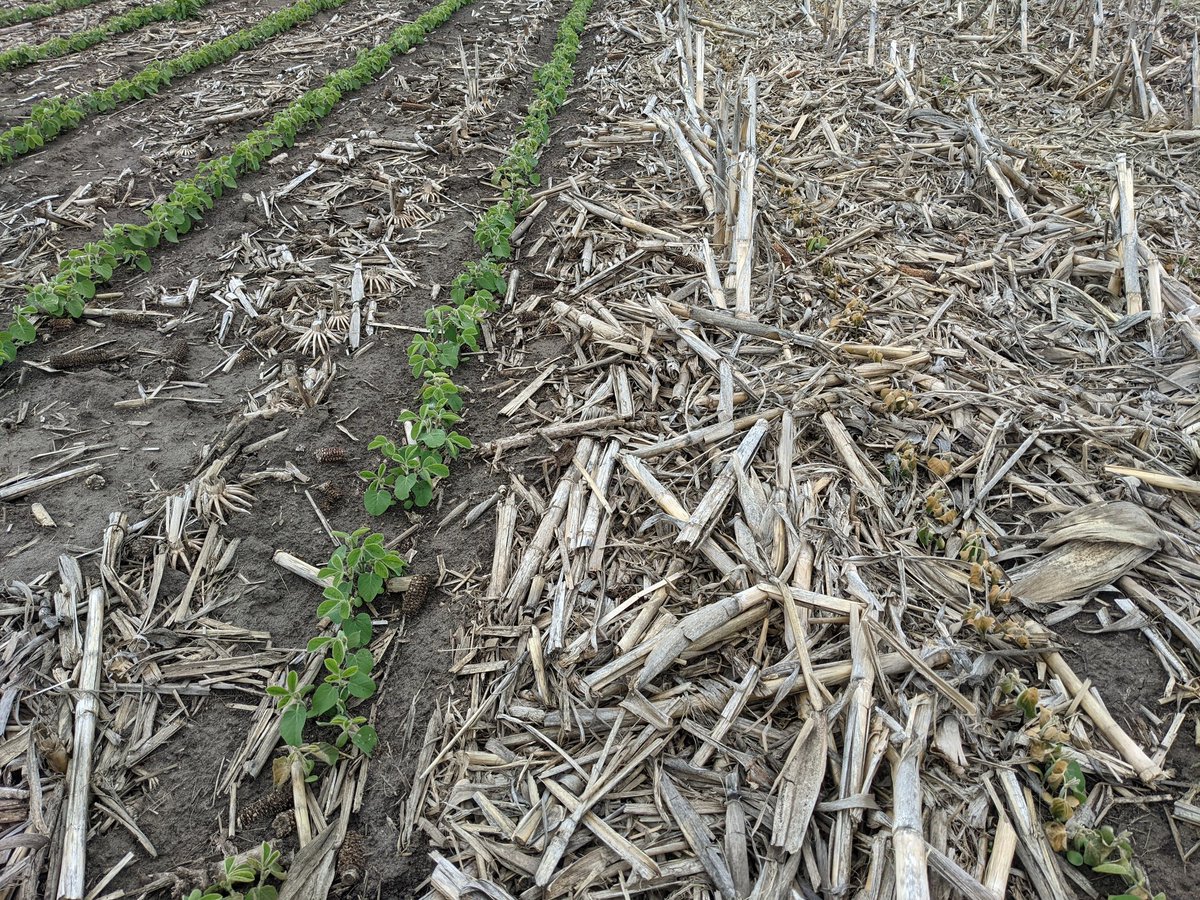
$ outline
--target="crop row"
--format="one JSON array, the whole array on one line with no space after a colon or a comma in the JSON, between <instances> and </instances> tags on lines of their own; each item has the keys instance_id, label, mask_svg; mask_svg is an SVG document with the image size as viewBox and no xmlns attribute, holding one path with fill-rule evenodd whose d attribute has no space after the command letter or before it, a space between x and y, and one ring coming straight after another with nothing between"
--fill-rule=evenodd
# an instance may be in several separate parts
<instances>
[{"instance_id":1,"label":"crop row","mask_svg":"<svg viewBox=\"0 0 1200 900\"><path fill-rule=\"evenodd\" d=\"M259 46L277 35L309 20L319 13L341 7L348 0L299 0L290 6L272 13L256 24L182 54L172 59L152 62L132 77L119 80L110 86L71 98L59 96L44 99L33 106L28 121L0 133L0 163L7 163L20 156L40 148L63 133L73 129L93 115L109 111L156 93L175 79L227 61L242 51Z\"/></svg>"},{"instance_id":2,"label":"crop row","mask_svg":"<svg viewBox=\"0 0 1200 900\"><path fill-rule=\"evenodd\" d=\"M426 312L427 335L415 334L407 351L408 361L414 376L423 382L416 411L406 410L398 417L408 439L402 443L380 434L368 447L379 450L383 458L376 468L359 472L365 483L364 506L371 515L380 515L398 503L406 508L423 507L431 502L436 484L449 475L449 463L472 444L454 428L462 420L460 391L450 376L466 350L477 352L482 319L494 310L505 286L502 263L511 256L510 237L518 218L529 203L529 189L539 183L537 168L540 153L550 138L550 121L565 101L574 76L574 66L592 0L576 0L561 24L551 58L534 73L535 90L518 136L491 179L501 190L501 198L478 219L474 236L483 256L467 264L451 285L450 304L437 305Z\"/></svg>"},{"instance_id":3,"label":"crop row","mask_svg":"<svg viewBox=\"0 0 1200 900\"><path fill-rule=\"evenodd\" d=\"M379 740L374 728L350 708L351 701L369 699L378 689L371 676L374 660L368 647L373 635L371 616L359 610L382 593L388 578L403 574L407 563L399 554L385 547L382 534L369 534L366 527L351 533L333 532L339 546L318 575L327 585L316 611L318 619L328 619L334 630L332 635L322 635L308 641L307 653L322 653L325 674L319 686L302 685L297 672L290 669L282 685L269 685L265 692L275 698L280 715L280 736L304 761L308 771L319 758L331 764L339 751L352 747L369 756ZM304 744L303 731L308 720L328 717L319 723L338 729L332 750L321 744Z\"/></svg>"},{"instance_id":4,"label":"crop row","mask_svg":"<svg viewBox=\"0 0 1200 900\"><path fill-rule=\"evenodd\" d=\"M535 91L519 136L492 178L502 189L502 198L477 223L476 237L484 256L468 265L451 286L452 305L436 306L425 315L431 335L415 337L407 355L415 376L424 380L418 412L405 411L399 418L409 432L410 443L400 446L380 435L369 446L383 451L386 460L377 470L360 473L369 483L365 499L368 510L377 515L398 501L410 507L429 504L437 480L450 474L445 463L471 444L453 430L463 402L448 372L457 366L462 348L477 350L481 320L494 306L505 285L500 260L509 257L508 238L517 217L529 202L528 188L538 182L536 167L539 153L549 139L551 118L565 100L591 0L576 0L561 24L551 60L535 72ZM336 631L309 641L308 652L324 654L325 677L319 687L304 686L293 669L283 684L267 687L280 709L280 736L307 768L329 755L320 744L304 744L303 729L309 720L328 715L326 723L340 729L334 744L337 749L350 745L369 755L378 738L373 728L349 708L354 698L368 699L376 690L369 674L374 661L368 648L372 633L370 616L358 609L381 594L389 577L404 572L404 558L386 549L383 536L363 528L351 534L336 533L339 544L327 566L318 573L326 585L317 615L329 619ZM510 223L503 234L496 230L497 221Z\"/></svg>"},{"instance_id":5,"label":"crop row","mask_svg":"<svg viewBox=\"0 0 1200 900\"><path fill-rule=\"evenodd\" d=\"M7 27L19 23L32 21L72 10L86 7L98 2L100 0L52 0L52 2L46 2L36 3L13 9L5 10L0 10L0 27Z\"/></svg>"},{"instance_id":6,"label":"crop row","mask_svg":"<svg viewBox=\"0 0 1200 900\"><path fill-rule=\"evenodd\" d=\"M56 37L39 44L24 45L0 52L0 70L10 70L25 67L42 60L59 57L87 49L100 43L112 36L133 31L155 22L170 20L182 20L195 17L211 0L163 0L148 6L135 8L125 13L107 19L97 27L76 32L67 37Z\"/></svg>"},{"instance_id":7,"label":"crop row","mask_svg":"<svg viewBox=\"0 0 1200 900\"><path fill-rule=\"evenodd\" d=\"M100 239L68 252L60 262L56 274L45 282L29 286L7 329L0 331L0 366L15 359L20 346L29 344L36 338L36 319L41 315L79 317L87 300L123 266L134 265L147 272L151 266L149 252L165 242L175 243L210 211L226 190L236 187L238 177L257 169L280 150L292 145L299 131L327 116L345 96L377 78L388 68L394 55L404 53L421 43L428 34L473 0L444 0L412 22L396 29L384 43L359 53L354 64L328 75L322 86L308 91L279 113L263 128L253 131L224 156L201 163L193 177L177 182L169 197L148 209L146 224L122 224L108 227Z\"/></svg>"}]
</instances>

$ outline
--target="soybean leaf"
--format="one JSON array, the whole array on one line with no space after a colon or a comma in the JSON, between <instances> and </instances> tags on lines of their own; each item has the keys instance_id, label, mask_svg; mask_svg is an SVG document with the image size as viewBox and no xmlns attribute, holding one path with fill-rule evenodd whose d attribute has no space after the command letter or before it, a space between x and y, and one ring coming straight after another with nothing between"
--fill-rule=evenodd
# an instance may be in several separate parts
<instances>
[{"instance_id":1,"label":"soybean leaf","mask_svg":"<svg viewBox=\"0 0 1200 900\"><path fill-rule=\"evenodd\" d=\"M303 730L307 715L306 706L302 703L295 703L287 708L281 717L280 726L280 734L285 743L294 747L301 746Z\"/></svg>"},{"instance_id":2,"label":"soybean leaf","mask_svg":"<svg viewBox=\"0 0 1200 900\"><path fill-rule=\"evenodd\" d=\"M378 736L374 728L369 725L364 725L355 733L352 739L354 746L360 750L363 754L369 756L375 748L378 742Z\"/></svg>"},{"instance_id":3,"label":"soybean leaf","mask_svg":"<svg viewBox=\"0 0 1200 900\"><path fill-rule=\"evenodd\" d=\"M334 707L338 701L337 689L332 684L321 684L316 690L312 697L312 705L308 715L309 719L323 714Z\"/></svg>"}]
</instances>

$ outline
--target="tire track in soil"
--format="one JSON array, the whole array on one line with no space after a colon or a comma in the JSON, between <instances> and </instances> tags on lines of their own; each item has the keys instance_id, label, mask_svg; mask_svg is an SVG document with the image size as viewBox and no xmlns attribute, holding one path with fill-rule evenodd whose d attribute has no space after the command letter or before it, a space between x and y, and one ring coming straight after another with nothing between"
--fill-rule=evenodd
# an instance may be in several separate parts
<instances>
[{"instance_id":1,"label":"tire track in soil","mask_svg":"<svg viewBox=\"0 0 1200 900\"><path fill-rule=\"evenodd\" d=\"M302 646L312 629L312 591L285 579L269 560L276 545L315 559L331 549L319 530L306 524L314 521L304 496L287 486L270 484L259 487L254 519L232 521L224 534L242 537L242 577L266 582L266 587L252 598L253 604L236 603L227 608L232 619L244 618L276 632L276 644ZM193 735L211 735L213 740L176 740L147 766L152 769L176 763L180 768L159 773L163 787L146 801L146 810L157 808L162 820L170 820L170 836L141 821L165 858L193 855L216 828L211 818L189 807L207 791L208 773L218 771L245 720L243 712L206 703L195 719ZM529 77L518 77L503 84L504 93L489 118L492 123L482 149L451 165L472 171L454 184L446 217L436 225L435 253L412 252L418 283L446 283L475 252L471 238L475 207L491 188L479 184L475 175L489 172L510 140L531 87ZM82 383L81 399L114 420L108 434L139 434L149 441L168 438L175 444L188 439L196 447L221 432L230 411L230 403L219 411L207 408L177 409L161 406L127 415L108 415L106 401L133 396L132 387L113 372L100 385ZM386 430L398 409L410 403L415 387L401 361L402 384L392 384L408 333L386 331L368 355L348 365L362 371L335 388L330 403L352 404L355 391L383 383L386 395L372 422L354 426L357 431ZM447 660L438 648L445 647L451 621L445 610L429 610L418 617L423 639L407 645L392 684L382 686L390 695L385 705L405 712L416 689L430 679L444 680ZM187 244L187 272L171 272L181 250L162 255L155 274L117 281L114 287L128 287L127 281L144 282L143 290L185 283L199 258L222 259L222 251L245 227L233 213L226 227L203 228ZM314 465L296 450L306 450L333 434L334 411L317 407L290 427L287 440L264 451L255 461L237 460L247 470L273 466L278 459L295 458L311 472ZM381 121L389 102L382 96L387 88L378 84L365 90L361 102L335 111L321 130L299 142L292 155L304 161L323 144L326 135L347 129L347 121ZM429 57L450 60L443 68L457 69L457 38L470 39L461 17L430 37ZM402 748L393 749L390 742L403 733L399 723L377 753L382 789L395 778L407 777L410 766ZM362 509L357 478L348 471L342 479L348 487L346 500L329 514L336 527L349 527L367 518ZM193 372L224 354L202 343L212 318L196 316L182 327L196 357ZM115 861L128 848L127 834L110 830L94 847L96 872ZM100 497L109 489L98 493L85 522L76 523L77 534L97 534L108 511L131 504ZM394 313L407 322L419 322L428 303L428 291L406 292ZM232 378L210 380L231 402L239 392L258 385L256 372L235 370ZM156 470L158 483L169 486L191 479L195 461L187 458ZM442 500L448 507L480 485L463 476L452 481ZM410 56L401 59L396 78L405 78L405 70L418 69L407 77L415 82L421 75L439 85L441 78L419 70L428 63ZM474 25L502 46L504 25L511 25L511 16L492 17ZM112 461L113 470L123 467L131 479L146 470L145 457L131 453ZM370 848L389 860L395 854L395 834L368 834ZM554 38L553 28L541 27L533 53L538 63L548 57ZM276 431L282 423L258 420L240 440L253 441ZM247 192L258 190L282 176L266 171L240 185ZM490 552L491 537L474 535L463 538L474 543L476 554ZM412 129L408 124L382 132L387 139L410 139ZM375 526L392 533L404 528L404 517L394 516ZM205 772L203 783L191 796L185 790L198 771ZM387 878L407 880L408 863L401 863ZM455 534L437 541L442 552L458 545ZM423 171L441 171L443 156L426 161ZM423 554L417 569L428 571L434 559ZM130 480L128 500L136 500L140 487ZM29 371L31 394L43 374ZM178 592L182 584L164 585L165 597ZM483 472L487 492L493 488L495 478ZM421 856L416 868L423 873L429 867ZM390 808L395 799L381 795L381 803ZM403 701L394 701L396 678ZM554 23L568 4L558 3ZM35 551L44 556L53 549L45 545ZM428 706L432 696L425 690L422 707ZM413 730L418 740L425 727L419 724ZM125 326L113 325L111 332L126 331ZM164 412L168 422L154 422ZM22 566L33 555L22 554ZM420 718L428 715L428 709L420 708ZM457 204L472 210L469 216Z\"/></svg>"},{"instance_id":2,"label":"tire track in soil","mask_svg":"<svg viewBox=\"0 0 1200 900\"><path fill-rule=\"evenodd\" d=\"M222 64L180 79L154 97L93 119L94 125L70 132L37 153L25 156L0 170L0 211L21 206L33 197L56 196L61 200L86 187L75 208L95 202L90 228L36 225L25 240L57 238L66 250L98 238L104 227L112 224L143 221L142 209L170 191L176 181L193 173L199 155L219 156L305 91L320 84L329 73L352 62L358 49L376 46L404 22L413 19L432 5L431 0L410 0L383 16L370 0L353 0L337 10L321 13L308 22ZM48 261L39 248L36 263L27 270L32 279ZM21 293L0 289L0 303L18 300ZM0 238L0 260L16 253ZM233 104L251 112L234 111L232 121L221 121ZM20 215L18 225L39 215L33 208ZM192 131L186 123L198 117L199 127Z\"/></svg>"},{"instance_id":3,"label":"tire track in soil","mask_svg":"<svg viewBox=\"0 0 1200 900\"><path fill-rule=\"evenodd\" d=\"M136 74L151 62L174 57L255 23L275 11L289 5L293 0L264 0L260 3L249 0L223 0L208 8L209 19L157 22L132 32L117 36L78 53L39 62L25 69L0 73L0 129L7 129L27 119L33 104L48 97L60 95L70 97L104 88L116 81Z\"/></svg>"}]
</instances>

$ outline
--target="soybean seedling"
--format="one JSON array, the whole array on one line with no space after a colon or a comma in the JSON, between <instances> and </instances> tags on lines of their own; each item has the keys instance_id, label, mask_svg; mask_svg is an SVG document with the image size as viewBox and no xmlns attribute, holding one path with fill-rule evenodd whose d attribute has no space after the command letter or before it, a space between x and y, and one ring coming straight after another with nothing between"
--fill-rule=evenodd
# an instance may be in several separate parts
<instances>
[{"instance_id":1,"label":"soybean seedling","mask_svg":"<svg viewBox=\"0 0 1200 900\"><path fill-rule=\"evenodd\" d=\"M278 900L278 887L267 882L281 882L288 876L282 866L281 854L264 841L257 852L237 857L227 857L222 864L222 871L216 882L203 889L194 889L184 900Z\"/></svg>"},{"instance_id":2,"label":"soybean seedling","mask_svg":"<svg viewBox=\"0 0 1200 900\"><path fill-rule=\"evenodd\" d=\"M368 534L369 529L364 527L351 533L334 532L333 536L339 543L326 566L319 571L317 576L330 582L323 592L324 599L317 611L319 616L327 617L336 625L345 630L352 648L364 646L370 639L370 618L364 613L355 614L354 610L365 603L370 603L383 591L388 577L402 575L408 565L401 555L386 548L382 534Z\"/></svg>"}]
</instances>

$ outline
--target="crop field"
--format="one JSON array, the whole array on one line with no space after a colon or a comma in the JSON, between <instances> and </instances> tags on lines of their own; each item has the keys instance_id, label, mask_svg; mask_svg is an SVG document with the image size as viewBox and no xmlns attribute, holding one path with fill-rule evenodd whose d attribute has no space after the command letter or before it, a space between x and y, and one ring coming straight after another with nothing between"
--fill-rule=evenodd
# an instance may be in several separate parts
<instances>
[{"instance_id":1,"label":"crop field","mask_svg":"<svg viewBox=\"0 0 1200 900\"><path fill-rule=\"evenodd\" d=\"M1184 900L1200 893L1200 8L1187 0L263 0L0 0L0 899L665 898L893 900Z\"/></svg>"}]
</instances>

